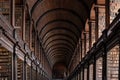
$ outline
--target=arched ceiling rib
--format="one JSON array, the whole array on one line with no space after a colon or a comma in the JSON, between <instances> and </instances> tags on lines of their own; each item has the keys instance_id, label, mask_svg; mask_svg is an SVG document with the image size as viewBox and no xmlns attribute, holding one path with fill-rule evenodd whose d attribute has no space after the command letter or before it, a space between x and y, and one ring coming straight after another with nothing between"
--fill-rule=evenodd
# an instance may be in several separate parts
<instances>
[{"instance_id":1,"label":"arched ceiling rib","mask_svg":"<svg viewBox=\"0 0 120 80\"><path fill-rule=\"evenodd\" d=\"M57 51L57 53L53 54L50 55L50 58L52 59L52 57L54 57L54 56L63 55L63 57L68 57L69 55L68 55L69 53L67 53L67 51L64 51L64 50L63 51L61 50L60 51ZM63 53L63 51L65 52ZM61 54L62 52L63 54Z\"/></svg>"},{"instance_id":2,"label":"arched ceiling rib","mask_svg":"<svg viewBox=\"0 0 120 80\"><path fill-rule=\"evenodd\" d=\"M46 28L47 25L55 22L64 22L74 25L80 32L81 27L79 26L83 26L80 24L82 24L78 17L75 16L67 13L65 12L57 11L59 12L50 13L45 16L40 20L38 24L39 26L36 27L40 30L40 34L44 28ZM66 15L66 17L63 17L63 15Z\"/></svg>"},{"instance_id":3,"label":"arched ceiling rib","mask_svg":"<svg viewBox=\"0 0 120 80\"><path fill-rule=\"evenodd\" d=\"M47 53L50 49L51 51L53 47L57 47L60 46L64 48L65 47L70 47L67 49L71 49L71 52L73 52L73 47L65 44L66 43L56 43L58 44L54 44L50 46L47 50Z\"/></svg>"},{"instance_id":4,"label":"arched ceiling rib","mask_svg":"<svg viewBox=\"0 0 120 80\"><path fill-rule=\"evenodd\" d=\"M55 63L59 61L59 62L65 62L67 64L68 61L68 56L59 54L58 55L53 55L51 58L54 59L52 60L52 63ZM66 62L65 61L66 61Z\"/></svg>"},{"instance_id":5,"label":"arched ceiling rib","mask_svg":"<svg viewBox=\"0 0 120 80\"><path fill-rule=\"evenodd\" d=\"M64 27L60 25L60 27L55 27L51 29L50 28L47 32L47 30L43 32L46 34L41 35L41 39L43 40L49 33L58 31L61 32L67 32L69 35L69 33L74 35L76 38L77 39L80 37L76 34L78 33L76 33L71 30Z\"/></svg>"},{"instance_id":6,"label":"arched ceiling rib","mask_svg":"<svg viewBox=\"0 0 120 80\"><path fill-rule=\"evenodd\" d=\"M53 29L54 33L52 31L48 33L43 37L42 36L43 43L45 39L46 42L46 38L48 41L49 38L54 37L55 37L55 34L57 36L62 35L60 36L65 36L71 39L72 37L74 42L75 41L79 38L73 34L71 33L73 32L70 32L62 30L58 29L60 30L54 30ZM62 34L66 32L67 32L66 34ZM70 34L72 35L69 35ZM73 38L73 36L74 36L74 37Z\"/></svg>"},{"instance_id":7,"label":"arched ceiling rib","mask_svg":"<svg viewBox=\"0 0 120 80\"><path fill-rule=\"evenodd\" d=\"M68 54L72 52L68 49L64 47L62 48L56 49L52 49L49 53L50 56L52 53L55 53L59 51L63 52L67 52L67 55L70 55Z\"/></svg>"},{"instance_id":8,"label":"arched ceiling rib","mask_svg":"<svg viewBox=\"0 0 120 80\"><path fill-rule=\"evenodd\" d=\"M63 30L68 31L72 33L77 37L79 37L78 34L79 36L80 32L77 32L77 28L75 33L72 29L72 28L70 28L67 24L66 26L63 22L64 25L60 24L60 26L57 25L59 24L51 25L51 26L47 26L48 28L43 31L42 32L40 35L43 39L45 36L46 35L48 35L46 34L52 31L56 30L60 29L58 30ZM50 23L48 24L50 25ZM55 22L54 21L54 23L55 23ZM52 27L53 26L55 27ZM73 29L74 29L75 28L73 28Z\"/></svg>"},{"instance_id":9,"label":"arched ceiling rib","mask_svg":"<svg viewBox=\"0 0 120 80\"><path fill-rule=\"evenodd\" d=\"M86 20L89 16L90 11L93 1L94 0L35 0L33 1L29 0L34 3L28 3L29 7L30 10L31 8L31 15L33 20L34 20L38 34L41 40L43 48L50 61L52 64L53 65L58 62L65 62L67 66L68 65L72 55L73 55L75 49L79 39L81 35L81 32L84 27Z\"/></svg>"},{"instance_id":10,"label":"arched ceiling rib","mask_svg":"<svg viewBox=\"0 0 120 80\"><path fill-rule=\"evenodd\" d=\"M73 2L73 0L58 0L60 1L56 0L48 0L50 1L46 0L38 0L33 6L31 10L31 14L33 15L34 13L34 11L35 13L37 8L38 10L42 8L42 10L43 10L47 11L45 10L50 10L52 8L63 8L61 7L71 9L73 8L74 12L75 10L80 11L81 11L81 14L84 10L86 14L88 12L90 12L87 10L90 10L86 8L88 8L86 4L85 4L83 0L79 1L79 0L74 1L74 5ZM65 5L70 5L68 6ZM81 10L82 8L82 12ZM41 11L43 12L45 11L43 11ZM43 14L45 13L41 13ZM86 16L88 16L87 14ZM51 5L51 3L52 3L52 4ZM84 3L84 4L83 5L83 3ZM47 9L45 9L45 8L46 8ZM79 13L80 13L80 12L79 11ZM36 15L36 17L37 17L37 16Z\"/></svg>"},{"instance_id":11,"label":"arched ceiling rib","mask_svg":"<svg viewBox=\"0 0 120 80\"><path fill-rule=\"evenodd\" d=\"M26 0L27 3L30 10L30 14L31 12L30 16L32 13L33 8L34 10L33 6L35 6L38 0Z\"/></svg>"},{"instance_id":12,"label":"arched ceiling rib","mask_svg":"<svg viewBox=\"0 0 120 80\"><path fill-rule=\"evenodd\" d=\"M62 57L62 60L65 60L64 62L66 61L66 63L69 63L67 62L68 60L67 59L70 58L70 55L66 55L70 53L68 53L66 52L61 54L61 52L58 52L55 54L50 55L50 59L55 59L57 55L59 59L60 58L60 55ZM63 52L63 51L62 51ZM66 60L65 59L66 59Z\"/></svg>"},{"instance_id":13,"label":"arched ceiling rib","mask_svg":"<svg viewBox=\"0 0 120 80\"><path fill-rule=\"evenodd\" d=\"M88 14L89 12L90 14L90 7L86 4L85 0L79 0L84 6Z\"/></svg>"},{"instance_id":14,"label":"arched ceiling rib","mask_svg":"<svg viewBox=\"0 0 120 80\"><path fill-rule=\"evenodd\" d=\"M87 13L86 10L83 5L79 2L77 1L79 0L74 1L74 4L72 0L58 0L60 1L56 0L51 0L47 1L49 0L46 0L42 1L42 2L37 5L39 6L36 6L36 7L32 13L32 16L35 16L33 18L34 20L38 20L39 19L38 14L39 16L42 15L49 10L59 8L63 8L71 10L78 14L80 16L81 16L81 17L85 23L85 17L86 17ZM86 16L82 16L81 15L83 12L85 15ZM70 6L65 6L68 5ZM37 10L37 14L36 12ZM40 11L41 10L43 11Z\"/></svg>"},{"instance_id":15,"label":"arched ceiling rib","mask_svg":"<svg viewBox=\"0 0 120 80\"><path fill-rule=\"evenodd\" d=\"M78 14L74 11L69 9L61 8L54 8L56 9L52 9L47 11L39 17L37 21L36 20L36 25L38 25L39 21L45 16L48 14L58 12L65 12L73 15L77 17L78 17L82 24L83 26L84 22L81 17L82 16L78 16L80 15Z\"/></svg>"},{"instance_id":16,"label":"arched ceiling rib","mask_svg":"<svg viewBox=\"0 0 120 80\"><path fill-rule=\"evenodd\" d=\"M60 50L64 49L68 50L70 54L71 53L74 52L72 50L67 47L69 46L64 46L64 48L62 44L62 47L60 44L59 46L55 46L51 48L53 49L50 48L48 51L49 54L46 55L50 55L52 52L53 51L57 49L62 49Z\"/></svg>"},{"instance_id":17,"label":"arched ceiling rib","mask_svg":"<svg viewBox=\"0 0 120 80\"><path fill-rule=\"evenodd\" d=\"M70 21L62 20L58 19L60 20L54 20L47 23L41 30L39 34L41 35L46 33L43 32L49 31L47 30L51 29L55 28L53 29L57 28L61 28L61 27L66 29L67 31L67 29L71 31L72 32L74 32L74 30L77 32L75 32L78 36L80 33L80 28L79 30L78 26L71 22ZM61 24L62 26L60 26ZM62 25L62 24L63 24L64 25ZM59 26L58 27L58 25L59 25ZM55 26L57 27L54 27Z\"/></svg>"},{"instance_id":18,"label":"arched ceiling rib","mask_svg":"<svg viewBox=\"0 0 120 80\"><path fill-rule=\"evenodd\" d=\"M46 45L44 46L46 47L50 44L57 41L61 41L68 42L66 43L73 45L71 46L76 46L70 42L72 41L70 41L66 39L55 39L51 41Z\"/></svg>"},{"instance_id":19,"label":"arched ceiling rib","mask_svg":"<svg viewBox=\"0 0 120 80\"><path fill-rule=\"evenodd\" d=\"M71 36L64 34L55 34L50 36L45 40L44 40L46 43L42 42L45 44L51 40L50 39L54 40L52 39L57 38L59 39L62 38L67 38L69 40L70 39L72 43L70 44L77 44L77 43L74 39L73 40Z\"/></svg>"},{"instance_id":20,"label":"arched ceiling rib","mask_svg":"<svg viewBox=\"0 0 120 80\"><path fill-rule=\"evenodd\" d=\"M66 45L70 46L68 47L74 49L74 46L65 41L58 41L60 40L56 41L47 46L45 49L48 50L52 47L56 45L60 44L64 45L64 43L66 47Z\"/></svg>"}]
</instances>

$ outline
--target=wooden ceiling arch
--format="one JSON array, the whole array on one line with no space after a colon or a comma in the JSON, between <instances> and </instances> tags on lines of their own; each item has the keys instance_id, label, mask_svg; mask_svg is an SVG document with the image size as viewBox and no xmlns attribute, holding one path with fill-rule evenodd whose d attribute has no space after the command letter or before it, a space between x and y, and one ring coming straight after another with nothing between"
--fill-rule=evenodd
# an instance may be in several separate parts
<instances>
[{"instance_id":1,"label":"wooden ceiling arch","mask_svg":"<svg viewBox=\"0 0 120 80\"><path fill-rule=\"evenodd\" d=\"M45 53L49 59L52 64L53 62L52 66L58 62L65 62L67 66L68 65L71 58L74 53L74 51L78 42L81 37L82 30L85 28L85 24L87 19L88 18L92 15L90 15L91 8L93 4L96 0L33 0L28 0L28 7L29 7L32 18L35 24L35 26L38 32L39 38L41 39L41 43L43 47L43 48L46 53ZM68 57L67 59L66 61L66 57Z\"/></svg>"}]
</instances>

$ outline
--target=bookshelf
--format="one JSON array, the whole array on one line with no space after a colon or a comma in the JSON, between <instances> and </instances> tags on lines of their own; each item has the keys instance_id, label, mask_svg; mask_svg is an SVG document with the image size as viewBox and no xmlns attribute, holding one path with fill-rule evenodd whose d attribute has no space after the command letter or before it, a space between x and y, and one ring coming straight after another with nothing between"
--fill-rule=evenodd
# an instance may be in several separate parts
<instances>
[{"instance_id":1,"label":"bookshelf","mask_svg":"<svg viewBox=\"0 0 120 80\"><path fill-rule=\"evenodd\" d=\"M102 58L99 58L96 62L96 80L102 80Z\"/></svg>"},{"instance_id":2,"label":"bookshelf","mask_svg":"<svg viewBox=\"0 0 120 80\"><path fill-rule=\"evenodd\" d=\"M104 7L97 9L99 10L98 17L98 36L99 38L102 34L103 30L104 30L106 25L105 22L105 8Z\"/></svg>"},{"instance_id":3,"label":"bookshelf","mask_svg":"<svg viewBox=\"0 0 120 80\"><path fill-rule=\"evenodd\" d=\"M5 15L3 16L7 19L6 20L10 21L10 0L0 0L0 14Z\"/></svg>"},{"instance_id":4,"label":"bookshelf","mask_svg":"<svg viewBox=\"0 0 120 80\"><path fill-rule=\"evenodd\" d=\"M93 64L91 64L89 68L89 80L93 80Z\"/></svg>"},{"instance_id":5,"label":"bookshelf","mask_svg":"<svg viewBox=\"0 0 120 80\"><path fill-rule=\"evenodd\" d=\"M17 58L17 80L22 80L23 76L23 61L21 59Z\"/></svg>"},{"instance_id":6,"label":"bookshelf","mask_svg":"<svg viewBox=\"0 0 120 80\"><path fill-rule=\"evenodd\" d=\"M29 65L26 65L26 79L29 80L30 80L31 72L30 74L31 68Z\"/></svg>"},{"instance_id":7,"label":"bookshelf","mask_svg":"<svg viewBox=\"0 0 120 80\"><path fill-rule=\"evenodd\" d=\"M10 80L11 78L11 65L12 67L11 63L11 58L12 60L11 55L11 53L7 50L1 47L0 48L0 80Z\"/></svg>"},{"instance_id":8,"label":"bookshelf","mask_svg":"<svg viewBox=\"0 0 120 80\"><path fill-rule=\"evenodd\" d=\"M108 52L107 59L107 76L108 80L120 80L118 79L119 67L119 47L117 46L115 47Z\"/></svg>"},{"instance_id":9,"label":"bookshelf","mask_svg":"<svg viewBox=\"0 0 120 80\"><path fill-rule=\"evenodd\" d=\"M110 7L110 24L116 16L117 16L119 8L120 8L120 0L110 0L110 5L109 3Z\"/></svg>"}]
</instances>

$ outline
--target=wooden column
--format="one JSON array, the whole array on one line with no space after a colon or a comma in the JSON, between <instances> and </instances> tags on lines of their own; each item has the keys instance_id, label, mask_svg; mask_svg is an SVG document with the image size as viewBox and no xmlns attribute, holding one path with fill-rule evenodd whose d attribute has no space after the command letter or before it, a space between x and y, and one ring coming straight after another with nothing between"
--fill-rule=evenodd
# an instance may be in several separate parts
<instances>
[{"instance_id":1,"label":"wooden column","mask_svg":"<svg viewBox=\"0 0 120 80\"><path fill-rule=\"evenodd\" d=\"M102 67L103 67L102 74L102 80L107 80L107 56L106 43L107 33L106 29L103 33L104 35L103 39L104 37L103 41L104 39L103 45L104 43L104 48L103 57L103 61L102 64L103 62Z\"/></svg>"},{"instance_id":2,"label":"wooden column","mask_svg":"<svg viewBox=\"0 0 120 80\"><path fill-rule=\"evenodd\" d=\"M87 72L87 80L89 80L89 65L88 63Z\"/></svg>"},{"instance_id":3,"label":"wooden column","mask_svg":"<svg viewBox=\"0 0 120 80\"><path fill-rule=\"evenodd\" d=\"M102 80L107 80L107 68L106 70L107 66L107 54L105 54L107 53L103 54L103 60L102 64L103 62L102 67L103 67L102 74ZM105 51L104 50L104 52L105 52Z\"/></svg>"},{"instance_id":4,"label":"wooden column","mask_svg":"<svg viewBox=\"0 0 120 80\"><path fill-rule=\"evenodd\" d=\"M80 42L81 46L80 44L81 54L81 61L82 59L82 55L83 57L82 52L83 54L82 47L82 38Z\"/></svg>"},{"instance_id":5,"label":"wooden column","mask_svg":"<svg viewBox=\"0 0 120 80\"><path fill-rule=\"evenodd\" d=\"M17 62L16 51L16 47L18 44L18 42L16 42L13 47L12 60L12 79L10 80L17 80ZM14 28L13 35L14 39L15 37L16 30Z\"/></svg>"},{"instance_id":6,"label":"wooden column","mask_svg":"<svg viewBox=\"0 0 120 80\"><path fill-rule=\"evenodd\" d=\"M37 63L36 66L36 70L35 75L36 73L35 78L35 80L37 80L37 69L38 71L37 67Z\"/></svg>"},{"instance_id":7,"label":"wooden column","mask_svg":"<svg viewBox=\"0 0 120 80\"><path fill-rule=\"evenodd\" d=\"M108 28L110 23L110 5L109 7L110 3L109 4L110 0L105 0L105 14L106 20L105 18L106 24L106 28Z\"/></svg>"},{"instance_id":8,"label":"wooden column","mask_svg":"<svg viewBox=\"0 0 120 80\"><path fill-rule=\"evenodd\" d=\"M17 63L16 50L17 43L15 44L14 44L12 57L12 80L17 80Z\"/></svg>"},{"instance_id":9,"label":"wooden column","mask_svg":"<svg viewBox=\"0 0 120 80\"><path fill-rule=\"evenodd\" d=\"M86 33L84 33L84 58L86 54Z\"/></svg>"},{"instance_id":10,"label":"wooden column","mask_svg":"<svg viewBox=\"0 0 120 80\"><path fill-rule=\"evenodd\" d=\"M119 71L118 76L118 80L120 80L120 32L118 38L119 36Z\"/></svg>"},{"instance_id":11,"label":"wooden column","mask_svg":"<svg viewBox=\"0 0 120 80\"><path fill-rule=\"evenodd\" d=\"M77 75L77 80L80 80L79 76L79 72Z\"/></svg>"},{"instance_id":12,"label":"wooden column","mask_svg":"<svg viewBox=\"0 0 120 80\"><path fill-rule=\"evenodd\" d=\"M32 79L33 77L32 72L33 74L32 68L33 70L33 64L32 66L33 61L31 61L31 66L30 75L30 77L31 75L30 80L34 80Z\"/></svg>"},{"instance_id":13,"label":"wooden column","mask_svg":"<svg viewBox=\"0 0 120 80\"><path fill-rule=\"evenodd\" d=\"M90 20L88 23L89 25L89 50L90 50L92 46L91 42L92 44L92 38L91 33L92 35L92 28Z\"/></svg>"},{"instance_id":14,"label":"wooden column","mask_svg":"<svg viewBox=\"0 0 120 80\"><path fill-rule=\"evenodd\" d=\"M79 80L81 80L81 71L80 69L79 76Z\"/></svg>"},{"instance_id":15,"label":"wooden column","mask_svg":"<svg viewBox=\"0 0 120 80\"><path fill-rule=\"evenodd\" d=\"M23 8L22 6L23 12L23 17L22 15L23 19L23 20L22 24L23 22L22 27L23 27L22 30L23 30L22 33L23 40L25 41L25 34L26 36L25 32L25 28L26 26L25 25L26 21L25 16L26 18L25 14L26 15L25 9L26 11L26 0L24 0L23 3Z\"/></svg>"},{"instance_id":16,"label":"wooden column","mask_svg":"<svg viewBox=\"0 0 120 80\"><path fill-rule=\"evenodd\" d=\"M10 9L11 13L10 11L11 15L10 18L11 18L10 22L13 27L15 26L15 0L11 0L10 8L12 9Z\"/></svg>"},{"instance_id":17,"label":"wooden column","mask_svg":"<svg viewBox=\"0 0 120 80\"><path fill-rule=\"evenodd\" d=\"M26 54L24 57L23 69L23 80L26 80L26 73L27 75L26 70Z\"/></svg>"},{"instance_id":18,"label":"wooden column","mask_svg":"<svg viewBox=\"0 0 120 80\"><path fill-rule=\"evenodd\" d=\"M95 35L96 33L95 38L96 39L95 42L98 38L98 18L99 20L98 15L99 11L98 13L98 7L93 8L95 9L95 22L96 20L95 27Z\"/></svg>"},{"instance_id":19,"label":"wooden column","mask_svg":"<svg viewBox=\"0 0 120 80\"><path fill-rule=\"evenodd\" d=\"M32 29L33 25L32 27L33 23L31 19L30 24L30 33L29 31L30 37L30 38L29 42L30 40L29 45L30 49L32 49Z\"/></svg>"},{"instance_id":20,"label":"wooden column","mask_svg":"<svg viewBox=\"0 0 120 80\"><path fill-rule=\"evenodd\" d=\"M96 57L94 55L94 59L93 68L93 80L96 80Z\"/></svg>"},{"instance_id":21,"label":"wooden column","mask_svg":"<svg viewBox=\"0 0 120 80\"><path fill-rule=\"evenodd\" d=\"M79 39L79 46L78 44L79 48L79 52L78 50L79 54L78 52L79 56L79 62L80 62L82 58L81 55L82 54L81 51L81 39Z\"/></svg>"},{"instance_id":22,"label":"wooden column","mask_svg":"<svg viewBox=\"0 0 120 80\"><path fill-rule=\"evenodd\" d=\"M84 80L84 66L82 69L82 76L81 76L83 80Z\"/></svg>"}]
</instances>

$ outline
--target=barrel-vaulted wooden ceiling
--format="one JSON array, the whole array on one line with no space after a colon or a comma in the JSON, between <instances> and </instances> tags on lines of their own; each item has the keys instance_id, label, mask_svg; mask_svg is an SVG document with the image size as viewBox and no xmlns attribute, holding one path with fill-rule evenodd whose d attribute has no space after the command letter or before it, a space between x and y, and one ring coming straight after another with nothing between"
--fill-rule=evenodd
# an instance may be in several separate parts
<instances>
[{"instance_id":1,"label":"barrel-vaulted wooden ceiling","mask_svg":"<svg viewBox=\"0 0 120 80\"><path fill-rule=\"evenodd\" d=\"M39 37L41 38L42 44L44 48L46 54L50 61L53 65L58 62L65 62L67 66L69 64L71 57L73 54L79 39L81 34L81 30L82 30L85 24L86 20L89 16L90 14L90 10L92 5L94 1L95 0L28 0L27 4L28 2L29 9L31 13L32 18L34 21L36 25L36 27L38 31Z\"/></svg>"}]
</instances>

